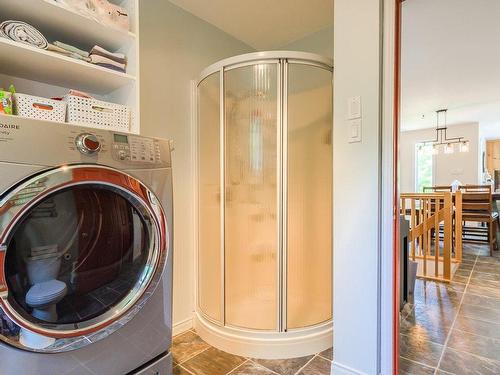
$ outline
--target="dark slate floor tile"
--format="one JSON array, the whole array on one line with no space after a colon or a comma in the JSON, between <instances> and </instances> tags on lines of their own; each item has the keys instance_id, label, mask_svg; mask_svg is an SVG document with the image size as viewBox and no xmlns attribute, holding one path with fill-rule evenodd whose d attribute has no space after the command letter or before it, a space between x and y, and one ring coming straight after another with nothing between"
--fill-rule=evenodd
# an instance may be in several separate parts
<instances>
[{"instance_id":1,"label":"dark slate floor tile","mask_svg":"<svg viewBox=\"0 0 500 375\"><path fill-rule=\"evenodd\" d=\"M245 358L230 354L212 347L210 348L204 351L183 363L183 367L192 372L198 375L224 375L233 370L247 360Z\"/></svg>"},{"instance_id":2,"label":"dark slate floor tile","mask_svg":"<svg viewBox=\"0 0 500 375\"><path fill-rule=\"evenodd\" d=\"M405 358L400 357L399 362L399 375L433 375L436 368L426 366L422 364L408 360Z\"/></svg>"},{"instance_id":3,"label":"dark slate floor tile","mask_svg":"<svg viewBox=\"0 0 500 375\"><path fill-rule=\"evenodd\" d=\"M450 330L450 326L438 323L440 322L435 319L429 319L429 316L425 314L419 315L411 314L400 320L400 333L410 336L418 336L425 340L431 341L440 344L444 344L446 340L447 335Z\"/></svg>"},{"instance_id":4,"label":"dark slate floor tile","mask_svg":"<svg viewBox=\"0 0 500 375\"><path fill-rule=\"evenodd\" d=\"M487 321L495 323L500 323L500 310L493 309L481 306L462 304L459 315L470 317L475 319Z\"/></svg>"},{"instance_id":5,"label":"dark slate floor tile","mask_svg":"<svg viewBox=\"0 0 500 375\"><path fill-rule=\"evenodd\" d=\"M430 305L428 306L420 304L416 304L414 309L412 313L408 315L408 319L414 318L414 321L430 329L436 330L442 327L451 327L453 321L459 310L459 306L454 307L450 306L434 306Z\"/></svg>"},{"instance_id":6,"label":"dark slate floor tile","mask_svg":"<svg viewBox=\"0 0 500 375\"><path fill-rule=\"evenodd\" d=\"M451 334L447 346L453 349L466 352L498 361L500 361L500 340L474 334L454 329Z\"/></svg>"},{"instance_id":7,"label":"dark slate floor tile","mask_svg":"<svg viewBox=\"0 0 500 375\"><path fill-rule=\"evenodd\" d=\"M468 285L467 292L468 294L472 294L481 295L488 297L496 298L500 299L500 289L485 287L474 285Z\"/></svg>"},{"instance_id":8,"label":"dark slate floor tile","mask_svg":"<svg viewBox=\"0 0 500 375\"><path fill-rule=\"evenodd\" d=\"M443 349L443 345L431 342L418 335L409 336L400 334L400 355L405 358L410 360L424 364L431 367L436 367L439 361L440 356Z\"/></svg>"},{"instance_id":9,"label":"dark slate floor tile","mask_svg":"<svg viewBox=\"0 0 500 375\"><path fill-rule=\"evenodd\" d=\"M494 309L500 310L500 299L498 298L484 297L486 296L477 295L469 293L466 293L463 300L463 304L472 305L476 305L489 308Z\"/></svg>"},{"instance_id":10,"label":"dark slate floor tile","mask_svg":"<svg viewBox=\"0 0 500 375\"><path fill-rule=\"evenodd\" d=\"M483 336L488 337L495 339L500 340L500 324L475 319L461 315L460 314L457 318L454 328L464 332L470 333Z\"/></svg>"},{"instance_id":11,"label":"dark slate floor tile","mask_svg":"<svg viewBox=\"0 0 500 375\"><path fill-rule=\"evenodd\" d=\"M476 263L475 268L474 266L474 271L488 273L496 274L500 274L500 265L496 264L486 263Z\"/></svg>"},{"instance_id":12,"label":"dark slate floor tile","mask_svg":"<svg viewBox=\"0 0 500 375\"><path fill-rule=\"evenodd\" d=\"M465 276L457 275L455 274L452 279L452 281L458 283L467 284L469 280L469 276Z\"/></svg>"},{"instance_id":13,"label":"dark slate floor tile","mask_svg":"<svg viewBox=\"0 0 500 375\"><path fill-rule=\"evenodd\" d=\"M486 287L495 288L500 288L500 282L486 279L482 278L474 277L474 273L470 280L470 285L474 285ZM484 274L482 275L486 275L488 274ZM500 274L497 275L500 276Z\"/></svg>"},{"instance_id":14,"label":"dark slate floor tile","mask_svg":"<svg viewBox=\"0 0 500 375\"><path fill-rule=\"evenodd\" d=\"M269 360L257 359L253 359L253 361L273 371L282 375L293 375L310 360L314 357L311 355L302 357L289 359Z\"/></svg>"},{"instance_id":15,"label":"dark slate floor tile","mask_svg":"<svg viewBox=\"0 0 500 375\"><path fill-rule=\"evenodd\" d=\"M462 375L496 375L500 374L500 363L492 360L476 356L468 353L456 351L450 348L447 348L441 361L439 369L455 374Z\"/></svg>"},{"instance_id":16,"label":"dark slate floor tile","mask_svg":"<svg viewBox=\"0 0 500 375\"><path fill-rule=\"evenodd\" d=\"M472 275L472 279L478 279L492 281L499 283L500 283L500 274L488 273L481 272L477 271L473 271ZM500 267L500 264L497 266Z\"/></svg>"},{"instance_id":17,"label":"dark slate floor tile","mask_svg":"<svg viewBox=\"0 0 500 375\"><path fill-rule=\"evenodd\" d=\"M472 271L472 269L462 269L460 268L455 272L455 276L459 276L468 277L471 275Z\"/></svg>"}]
</instances>

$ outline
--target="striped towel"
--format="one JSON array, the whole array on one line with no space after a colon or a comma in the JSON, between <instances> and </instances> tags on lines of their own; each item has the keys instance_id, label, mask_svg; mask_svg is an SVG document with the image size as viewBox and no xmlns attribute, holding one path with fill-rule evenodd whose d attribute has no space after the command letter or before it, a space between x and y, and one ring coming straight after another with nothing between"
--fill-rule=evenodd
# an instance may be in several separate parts
<instances>
[{"instance_id":1,"label":"striped towel","mask_svg":"<svg viewBox=\"0 0 500 375\"><path fill-rule=\"evenodd\" d=\"M0 24L0 34L5 37L17 42L29 45L38 48L43 49L47 49L48 43L45 37L34 27L24 22L20 21L11 20L7 20Z\"/></svg>"},{"instance_id":2,"label":"striped towel","mask_svg":"<svg viewBox=\"0 0 500 375\"><path fill-rule=\"evenodd\" d=\"M110 52L103 48L99 46L94 46L91 50L89 54L92 55L96 55L101 56L116 62L116 63L121 64L125 66L127 65L127 59L125 55L121 53L114 53Z\"/></svg>"},{"instance_id":3,"label":"striped towel","mask_svg":"<svg viewBox=\"0 0 500 375\"><path fill-rule=\"evenodd\" d=\"M125 64L121 64L108 58L98 55L90 55L90 57L91 63L104 67L118 71L125 72L126 70L126 66Z\"/></svg>"}]
</instances>

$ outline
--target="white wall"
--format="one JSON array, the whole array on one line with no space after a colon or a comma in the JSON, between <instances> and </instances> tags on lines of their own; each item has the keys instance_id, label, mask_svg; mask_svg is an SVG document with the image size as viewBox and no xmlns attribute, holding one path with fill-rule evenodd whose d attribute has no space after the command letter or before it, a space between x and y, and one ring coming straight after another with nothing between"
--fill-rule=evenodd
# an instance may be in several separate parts
<instances>
[{"instance_id":1,"label":"white wall","mask_svg":"<svg viewBox=\"0 0 500 375\"><path fill-rule=\"evenodd\" d=\"M182 10L167 1L151 0L140 0L141 104L141 134L173 139L175 146L173 157L174 191L174 302L173 309L174 329L190 323L194 306L194 279L195 255L194 241L195 237L194 224L194 135L191 126L191 100L190 81L197 78L203 68L221 59L242 53L253 52L252 48L226 34L220 30Z\"/></svg>"},{"instance_id":2,"label":"white wall","mask_svg":"<svg viewBox=\"0 0 500 375\"><path fill-rule=\"evenodd\" d=\"M317 32L311 34L305 37L290 43L278 49L285 50L308 52L315 53L326 57L333 58L333 27L329 27L324 29Z\"/></svg>"},{"instance_id":3,"label":"white wall","mask_svg":"<svg viewBox=\"0 0 500 375\"><path fill-rule=\"evenodd\" d=\"M381 85L381 0L336 0L334 11L334 192L334 359L332 370L334 374L377 374L379 365L379 283L380 239L379 229L381 188ZM347 105L349 97L362 96L362 143L348 143Z\"/></svg>"},{"instance_id":4,"label":"white wall","mask_svg":"<svg viewBox=\"0 0 500 375\"><path fill-rule=\"evenodd\" d=\"M450 185L454 180L458 180L463 184L479 184L481 175L480 164L479 124L475 123L455 125L449 127L447 133L447 137L463 137L470 141L470 151L467 153L460 153L456 145L454 154L444 154L441 149L439 154L433 156L433 184L438 185ZM416 161L415 144L435 138L436 134L435 128L429 128L418 130L401 132L400 141L400 188L402 193L411 192L415 192L416 180Z\"/></svg>"}]
</instances>

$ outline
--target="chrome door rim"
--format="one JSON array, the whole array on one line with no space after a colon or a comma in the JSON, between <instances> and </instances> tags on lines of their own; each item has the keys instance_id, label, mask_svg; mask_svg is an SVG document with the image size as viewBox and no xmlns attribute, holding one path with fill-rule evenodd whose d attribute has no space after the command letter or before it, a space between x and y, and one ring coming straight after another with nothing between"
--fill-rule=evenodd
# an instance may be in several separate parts
<instances>
[{"instance_id":1,"label":"chrome door rim","mask_svg":"<svg viewBox=\"0 0 500 375\"><path fill-rule=\"evenodd\" d=\"M3 227L0 221L0 307L14 323L20 327L39 334L57 339L63 339L67 342L84 341L82 337L90 339L98 334L102 338L110 334L130 320L142 307L154 291L160 280L165 264L168 251L168 235L166 217L159 201L151 190L137 179L121 171L104 166L80 164L63 166L45 171L21 183L0 199L0 215L10 215L11 219ZM78 323L64 324L54 324L46 323L42 326L25 319L8 300L9 292L5 271L5 258L8 245L16 226L36 204L52 194L78 186L98 185L122 195L128 201L150 222L149 229L150 241L147 262L137 282L127 295L114 307L98 317ZM1 340L30 351L61 352L61 348L36 350L24 347L18 343L0 335ZM28 191L32 196L23 203L13 204L19 201L21 195L25 196ZM77 171L80 178L75 180L74 172ZM106 330L107 334L102 336L102 330Z\"/></svg>"}]
</instances>

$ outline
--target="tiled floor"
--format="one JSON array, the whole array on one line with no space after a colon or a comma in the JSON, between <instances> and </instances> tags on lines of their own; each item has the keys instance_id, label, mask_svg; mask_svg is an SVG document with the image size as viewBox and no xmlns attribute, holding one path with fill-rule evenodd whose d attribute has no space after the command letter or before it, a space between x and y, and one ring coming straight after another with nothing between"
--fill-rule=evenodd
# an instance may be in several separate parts
<instances>
[{"instance_id":1,"label":"tiled floor","mask_svg":"<svg viewBox=\"0 0 500 375\"><path fill-rule=\"evenodd\" d=\"M224 352L213 347L205 342L193 331L188 331L174 337L172 350L174 362L174 375L224 375L228 374L235 375L329 375L334 352L331 348L321 353L314 355L291 359L283 360L263 360L240 357Z\"/></svg>"},{"instance_id":2,"label":"tiled floor","mask_svg":"<svg viewBox=\"0 0 500 375\"><path fill-rule=\"evenodd\" d=\"M489 247L482 245L464 244L464 260L455 274L454 281L449 284L417 280L413 304L408 304L401 315L400 326L400 374L422 375L427 374L434 375L456 374L495 375L500 374L500 252L496 251L494 257L489 257Z\"/></svg>"}]
</instances>

